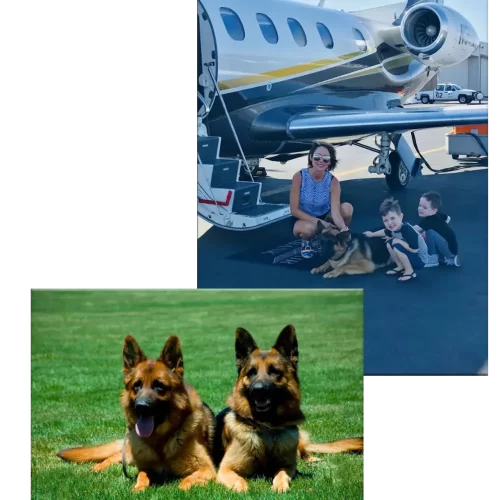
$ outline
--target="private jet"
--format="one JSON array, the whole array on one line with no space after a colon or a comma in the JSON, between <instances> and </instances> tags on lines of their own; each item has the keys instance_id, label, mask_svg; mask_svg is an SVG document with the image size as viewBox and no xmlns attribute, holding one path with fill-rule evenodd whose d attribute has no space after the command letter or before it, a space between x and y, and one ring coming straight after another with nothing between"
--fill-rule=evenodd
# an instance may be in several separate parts
<instances>
[{"instance_id":1,"label":"private jet","mask_svg":"<svg viewBox=\"0 0 500 500\"><path fill-rule=\"evenodd\" d=\"M416 157L402 133L427 128L487 123L487 107L410 109L403 106L406 99L422 89L442 67L459 63L468 58L478 46L479 40L474 28L460 13L436 1L409 0L399 17L382 22L363 12L346 12L325 7L325 0L320 0L316 6L288 0L198 0L198 215L213 225L232 230L250 230L290 217L289 205L265 203L261 200L262 183L257 181L262 158L283 163L306 154L313 140L326 140L335 146L350 145L362 147L376 153L368 172L384 175L390 190L402 190L413 176L421 174L424 159ZM375 138L373 147L360 142L370 136Z\"/></svg>"}]
</instances>

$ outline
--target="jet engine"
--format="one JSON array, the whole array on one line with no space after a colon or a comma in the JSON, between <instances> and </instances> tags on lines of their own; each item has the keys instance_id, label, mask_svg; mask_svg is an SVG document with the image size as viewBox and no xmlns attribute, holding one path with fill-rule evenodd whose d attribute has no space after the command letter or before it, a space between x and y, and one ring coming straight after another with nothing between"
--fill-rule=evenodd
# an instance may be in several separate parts
<instances>
[{"instance_id":1,"label":"jet engine","mask_svg":"<svg viewBox=\"0 0 500 500\"><path fill-rule=\"evenodd\" d=\"M475 30L465 18L453 9L440 5L423 3L410 8L404 15L400 26L402 39L411 54L424 64L433 68L437 68L441 66L448 66L459 63L468 58L478 46L479 40Z\"/></svg>"}]
</instances>

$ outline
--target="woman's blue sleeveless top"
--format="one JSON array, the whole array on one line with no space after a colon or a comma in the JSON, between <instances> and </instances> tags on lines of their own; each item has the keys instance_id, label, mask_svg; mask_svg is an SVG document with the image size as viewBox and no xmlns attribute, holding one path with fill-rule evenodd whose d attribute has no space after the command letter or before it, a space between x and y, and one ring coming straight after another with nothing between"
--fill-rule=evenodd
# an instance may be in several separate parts
<instances>
[{"instance_id":1,"label":"woman's blue sleeveless top","mask_svg":"<svg viewBox=\"0 0 500 500\"><path fill-rule=\"evenodd\" d=\"M309 175L309 168L305 168L301 170L301 182L299 208L310 215L317 217L323 216L331 210L331 199L330 188L333 177L330 172L325 172L324 178L320 181L316 181Z\"/></svg>"}]
</instances>

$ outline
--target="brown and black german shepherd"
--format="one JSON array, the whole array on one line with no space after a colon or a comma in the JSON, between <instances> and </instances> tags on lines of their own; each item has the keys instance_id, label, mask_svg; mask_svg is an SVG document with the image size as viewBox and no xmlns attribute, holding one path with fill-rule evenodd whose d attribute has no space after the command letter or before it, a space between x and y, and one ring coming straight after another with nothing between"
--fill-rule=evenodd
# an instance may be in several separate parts
<instances>
[{"instance_id":1,"label":"brown and black german shepherd","mask_svg":"<svg viewBox=\"0 0 500 500\"><path fill-rule=\"evenodd\" d=\"M311 274L318 274L325 273L322 278L335 278L343 274L366 274L373 273L377 268L386 267L390 262L390 256L385 243L382 238L369 238L363 235L352 233L350 231L340 232L331 224L326 224L318 220L317 227L317 233L326 247L326 251L330 256L324 264L311 270Z\"/></svg>"},{"instance_id":2,"label":"brown and black german shepherd","mask_svg":"<svg viewBox=\"0 0 500 500\"><path fill-rule=\"evenodd\" d=\"M215 462L220 464L217 481L238 492L248 491L248 483L244 478L255 475L262 475L273 478L272 489L278 492L286 492L290 487L290 482L296 473L297 458L301 457L311 461L316 460L308 453L312 452L323 453L358 452L363 451L363 439L359 438L319 444L311 444L306 434L297 428L305 419L300 407L301 398L298 375L298 346L295 329L292 325L288 325L280 333L273 347L267 351L260 350L249 332L239 327L236 332L236 362L238 377L228 400L228 407L217 416Z\"/></svg>"},{"instance_id":3,"label":"brown and black german shepherd","mask_svg":"<svg viewBox=\"0 0 500 500\"><path fill-rule=\"evenodd\" d=\"M195 485L203 485L217 476L211 459L215 426L213 413L201 400L196 391L183 380L183 359L179 340L177 336L168 337L158 360L148 359L132 336L126 336L123 348L123 371L125 388L121 394L121 402L127 423L128 439L124 453L124 439L95 447L66 449L56 454L62 459L73 462L105 461L95 466L93 470L102 470L114 463L122 463L122 453L126 454L126 462L137 466L139 472L133 492L143 491L152 483L162 482L170 476L184 477L178 488L186 490Z\"/></svg>"}]
</instances>

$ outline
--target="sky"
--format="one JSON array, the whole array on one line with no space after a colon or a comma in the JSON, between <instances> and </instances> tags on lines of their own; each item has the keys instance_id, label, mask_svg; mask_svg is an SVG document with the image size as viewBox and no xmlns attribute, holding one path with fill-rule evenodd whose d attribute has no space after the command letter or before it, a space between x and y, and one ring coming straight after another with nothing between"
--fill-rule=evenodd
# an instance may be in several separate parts
<instances>
[{"instance_id":1,"label":"sky","mask_svg":"<svg viewBox=\"0 0 500 500\"><path fill-rule=\"evenodd\" d=\"M474 27L481 41L488 42L488 25L487 21L488 5L488 0L444 0L444 5L453 8L463 15ZM343 9L347 11L359 10L377 7L400 2L396 1L385 0L326 0L325 6L337 9ZM294 0L303 3L315 5L319 4L319 0Z\"/></svg>"}]
</instances>

